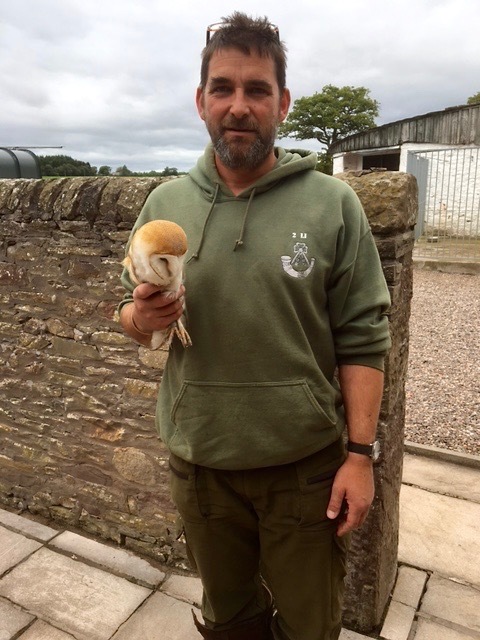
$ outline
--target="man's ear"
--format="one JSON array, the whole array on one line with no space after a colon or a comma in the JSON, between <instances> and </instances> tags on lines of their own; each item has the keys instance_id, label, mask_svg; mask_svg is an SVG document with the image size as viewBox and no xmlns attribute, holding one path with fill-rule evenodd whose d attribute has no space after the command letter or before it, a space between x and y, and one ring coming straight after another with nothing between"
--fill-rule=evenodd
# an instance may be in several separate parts
<instances>
[{"instance_id":1,"label":"man's ear","mask_svg":"<svg viewBox=\"0 0 480 640\"><path fill-rule=\"evenodd\" d=\"M289 109L291 101L291 97L289 89L285 88L280 99L279 121L282 122L284 121L288 114Z\"/></svg>"},{"instance_id":2,"label":"man's ear","mask_svg":"<svg viewBox=\"0 0 480 640\"><path fill-rule=\"evenodd\" d=\"M199 86L196 91L196 107L201 119L203 120L205 119L204 114L204 96L202 87Z\"/></svg>"}]
</instances>

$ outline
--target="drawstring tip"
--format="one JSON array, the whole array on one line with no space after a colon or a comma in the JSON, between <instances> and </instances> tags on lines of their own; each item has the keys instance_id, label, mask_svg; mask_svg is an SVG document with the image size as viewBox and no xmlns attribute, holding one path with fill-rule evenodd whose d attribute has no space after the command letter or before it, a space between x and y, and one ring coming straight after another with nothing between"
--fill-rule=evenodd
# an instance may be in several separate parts
<instances>
[{"instance_id":1,"label":"drawstring tip","mask_svg":"<svg viewBox=\"0 0 480 640\"><path fill-rule=\"evenodd\" d=\"M235 252L237 248L243 246L243 240L239 239L241 240L237 240L235 244L234 250Z\"/></svg>"}]
</instances>

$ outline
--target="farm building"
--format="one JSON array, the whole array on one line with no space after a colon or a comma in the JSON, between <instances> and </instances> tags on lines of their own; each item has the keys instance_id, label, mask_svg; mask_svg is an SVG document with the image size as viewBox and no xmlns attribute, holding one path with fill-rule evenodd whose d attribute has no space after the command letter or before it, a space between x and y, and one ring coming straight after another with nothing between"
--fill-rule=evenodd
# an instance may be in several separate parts
<instances>
[{"instance_id":1,"label":"farm building","mask_svg":"<svg viewBox=\"0 0 480 640\"><path fill-rule=\"evenodd\" d=\"M417 178L419 190L419 214L416 230L418 256L424 247L429 256L480 261L480 104L455 107L391 123L352 135L332 145L334 174L349 170L383 169L404 171L414 174Z\"/></svg>"},{"instance_id":2,"label":"farm building","mask_svg":"<svg viewBox=\"0 0 480 640\"><path fill-rule=\"evenodd\" d=\"M42 177L38 158L33 152L27 149L21 148L0 147L0 178L30 178L37 179Z\"/></svg>"}]
</instances>

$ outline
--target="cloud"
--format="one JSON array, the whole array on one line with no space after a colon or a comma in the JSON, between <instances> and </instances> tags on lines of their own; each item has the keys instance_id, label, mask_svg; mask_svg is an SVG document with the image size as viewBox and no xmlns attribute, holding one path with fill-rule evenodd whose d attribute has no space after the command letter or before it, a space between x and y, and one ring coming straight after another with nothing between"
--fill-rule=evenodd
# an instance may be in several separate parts
<instances>
[{"instance_id":1,"label":"cloud","mask_svg":"<svg viewBox=\"0 0 480 640\"><path fill-rule=\"evenodd\" d=\"M200 53L205 41L205 26L238 8L234 3L211 0L207 8L192 0L181 0L168 4L155 0L133 3L122 0L42 0L24 0L20 3L2 3L0 10L0 85L2 89L0 145L63 145L63 153L99 166L103 164L141 170L161 169L166 165L188 170L203 149L207 136L194 106L194 93L199 77ZM368 4L347 0L337 3L320 3L316 0L298 0L281 7L273 0L264 0L259 10L258 0L243 0L241 9L254 15L266 15L280 27L280 35L287 43L289 54L288 78L293 98L314 94L326 84L366 86L381 105L379 124L466 102L468 97L480 90L480 47L476 27L480 18L478 0L389 0L371 0ZM295 145L309 146L307 141Z\"/></svg>"}]
</instances>

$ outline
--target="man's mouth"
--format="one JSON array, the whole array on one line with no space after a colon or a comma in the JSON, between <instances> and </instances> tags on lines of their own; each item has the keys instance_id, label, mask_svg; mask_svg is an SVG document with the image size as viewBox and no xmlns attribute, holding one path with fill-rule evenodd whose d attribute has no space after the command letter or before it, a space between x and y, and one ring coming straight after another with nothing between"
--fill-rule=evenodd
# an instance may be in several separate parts
<instances>
[{"instance_id":1,"label":"man's mouth","mask_svg":"<svg viewBox=\"0 0 480 640\"><path fill-rule=\"evenodd\" d=\"M244 122L242 124L230 121L225 123L223 128L225 132L229 131L233 133L257 133L257 129L252 123L248 123Z\"/></svg>"}]
</instances>

